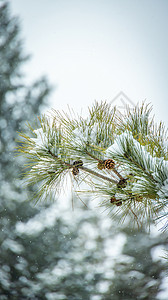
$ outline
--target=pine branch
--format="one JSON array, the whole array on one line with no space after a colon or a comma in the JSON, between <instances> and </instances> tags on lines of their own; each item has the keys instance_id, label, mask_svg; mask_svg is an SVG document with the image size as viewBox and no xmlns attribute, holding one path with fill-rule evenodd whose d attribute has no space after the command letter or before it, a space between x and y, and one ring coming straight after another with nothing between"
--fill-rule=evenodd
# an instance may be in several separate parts
<instances>
[{"instance_id":1,"label":"pine branch","mask_svg":"<svg viewBox=\"0 0 168 300\"><path fill-rule=\"evenodd\" d=\"M91 174L95 176L111 183L113 183L117 184L119 182L116 180L114 180L108 177L94 171L85 167L82 166L78 168L80 168L80 169Z\"/></svg>"},{"instance_id":2,"label":"pine branch","mask_svg":"<svg viewBox=\"0 0 168 300\"><path fill-rule=\"evenodd\" d=\"M39 183L37 197L41 199L51 192L62 188L64 179L68 173L71 175L72 179L82 183L84 182L92 188L90 192L95 194L103 199L101 205L110 210L113 216L120 215L122 221L128 216L133 217L137 224L141 223L143 219L149 220L156 217L163 209L167 209L168 203L168 142L166 146L165 141L168 141L167 131L162 123L158 126L154 124L154 118L150 118L151 108L143 103L139 108L138 106L132 111L128 110L124 117L121 118L117 110L112 108L106 102L98 104L96 101L91 109L90 107L87 119L80 116L75 116L74 112L70 111L69 114L53 110L51 114L47 118L44 114L39 120L39 128L34 130L30 125L31 135L21 134L22 140L19 147L19 151L27 157L30 162L28 166L28 170L25 175L29 184ZM107 171L111 177L107 176Z\"/></svg>"},{"instance_id":3,"label":"pine branch","mask_svg":"<svg viewBox=\"0 0 168 300\"><path fill-rule=\"evenodd\" d=\"M104 180L109 181L109 182L117 184L119 182L116 180L114 180L108 177L94 171L86 167L82 166L80 166L76 167L88 173L93 175L98 178L100 178ZM75 167L73 166L75 165L64 162L61 160L49 150L48 149L48 153L52 155L55 159L58 159L61 164L68 166L68 167L73 169Z\"/></svg>"}]
</instances>

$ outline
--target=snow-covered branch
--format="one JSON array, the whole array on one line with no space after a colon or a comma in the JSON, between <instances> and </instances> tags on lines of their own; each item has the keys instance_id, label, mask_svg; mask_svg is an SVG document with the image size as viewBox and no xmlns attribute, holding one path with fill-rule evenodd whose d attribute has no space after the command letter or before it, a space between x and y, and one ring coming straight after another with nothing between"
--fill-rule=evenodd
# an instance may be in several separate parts
<instances>
[{"instance_id":1,"label":"snow-covered branch","mask_svg":"<svg viewBox=\"0 0 168 300\"><path fill-rule=\"evenodd\" d=\"M29 168L26 176L29 183L39 182L39 198L58 188L60 189L66 176L70 175L72 180L86 183L89 187L90 193L93 193L104 198L101 202L115 214L116 210L124 219L129 213L136 221L144 218L156 217L161 210L167 208L168 200L168 148L164 145L167 138L166 131L163 125L159 124L159 128L154 124L154 120L150 116L151 109L144 105L135 108L133 112L128 110L122 118L115 108L111 108L109 104L102 102L99 105L96 101L93 106L89 111L89 115L86 119L53 111L49 117L43 116L40 120L40 125L38 129L31 129L31 134L27 135L21 133L23 139L19 151L26 155L29 159Z\"/></svg>"}]
</instances>

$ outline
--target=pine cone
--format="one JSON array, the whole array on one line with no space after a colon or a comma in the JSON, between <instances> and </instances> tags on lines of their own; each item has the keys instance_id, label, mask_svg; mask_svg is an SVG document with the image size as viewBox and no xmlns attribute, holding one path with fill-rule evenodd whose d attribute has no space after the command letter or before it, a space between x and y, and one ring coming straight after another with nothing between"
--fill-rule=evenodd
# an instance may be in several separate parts
<instances>
[{"instance_id":1,"label":"pine cone","mask_svg":"<svg viewBox=\"0 0 168 300\"><path fill-rule=\"evenodd\" d=\"M79 174L79 169L76 167L75 166L72 170L72 174L75 176Z\"/></svg>"},{"instance_id":2,"label":"pine cone","mask_svg":"<svg viewBox=\"0 0 168 300\"><path fill-rule=\"evenodd\" d=\"M122 205L122 201L120 199L116 199L116 198L114 195L112 198L111 196L110 203L117 205L115 206L121 206Z\"/></svg>"},{"instance_id":3,"label":"pine cone","mask_svg":"<svg viewBox=\"0 0 168 300\"><path fill-rule=\"evenodd\" d=\"M112 159L108 159L104 161L104 164L105 168L110 169L114 169L115 165L115 163Z\"/></svg>"},{"instance_id":4,"label":"pine cone","mask_svg":"<svg viewBox=\"0 0 168 300\"><path fill-rule=\"evenodd\" d=\"M100 170L105 169L104 162L103 160L100 160L97 165L97 168Z\"/></svg>"},{"instance_id":5,"label":"pine cone","mask_svg":"<svg viewBox=\"0 0 168 300\"><path fill-rule=\"evenodd\" d=\"M111 196L110 203L114 203L112 204L116 203L117 200L115 196L113 196L112 198Z\"/></svg>"},{"instance_id":6,"label":"pine cone","mask_svg":"<svg viewBox=\"0 0 168 300\"><path fill-rule=\"evenodd\" d=\"M117 185L118 188L125 188L127 185L127 180L123 178L122 180L121 178Z\"/></svg>"},{"instance_id":7,"label":"pine cone","mask_svg":"<svg viewBox=\"0 0 168 300\"><path fill-rule=\"evenodd\" d=\"M77 161L74 161L73 164L75 167L79 167L83 165L83 161L81 160Z\"/></svg>"}]
</instances>

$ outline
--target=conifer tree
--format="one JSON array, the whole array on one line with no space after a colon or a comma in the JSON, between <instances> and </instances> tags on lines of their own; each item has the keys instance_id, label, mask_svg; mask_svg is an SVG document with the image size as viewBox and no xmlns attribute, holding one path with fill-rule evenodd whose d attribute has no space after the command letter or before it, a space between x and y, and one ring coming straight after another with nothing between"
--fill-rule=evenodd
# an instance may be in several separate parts
<instances>
[{"instance_id":1,"label":"conifer tree","mask_svg":"<svg viewBox=\"0 0 168 300\"><path fill-rule=\"evenodd\" d=\"M17 135L17 131L25 129L26 120L32 119L33 114L39 114L41 106L45 104L46 98L49 93L50 88L47 81L44 77L29 86L25 85L24 80L24 76L22 70L22 65L28 60L28 56L25 56L22 45L22 41L19 34L20 29L19 26L18 19L14 17L9 18L10 14L8 2L3 1L0 7L0 117L1 139L1 167L3 171L3 175L1 185L2 190L7 190L2 186L8 182L13 172L18 174L19 178L20 168L23 163L23 159L14 159ZM16 179L10 187L11 188L20 190L19 185L16 185Z\"/></svg>"}]
</instances>

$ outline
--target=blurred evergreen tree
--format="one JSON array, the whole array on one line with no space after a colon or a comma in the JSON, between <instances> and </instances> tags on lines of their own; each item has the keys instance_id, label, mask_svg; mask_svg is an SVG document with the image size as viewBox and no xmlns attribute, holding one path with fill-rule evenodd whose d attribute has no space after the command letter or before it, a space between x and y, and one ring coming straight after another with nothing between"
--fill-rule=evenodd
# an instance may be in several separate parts
<instances>
[{"instance_id":1,"label":"blurred evergreen tree","mask_svg":"<svg viewBox=\"0 0 168 300\"><path fill-rule=\"evenodd\" d=\"M40 215L42 207L32 207L29 202L24 201L27 197L28 188L23 188L21 179L18 179L21 173L24 160L22 158L15 156L15 152L17 135L17 131L26 130L26 121L32 120L32 116L40 113L42 106L46 104L47 97L50 91L50 88L46 79L42 78L29 87L24 82L24 77L22 73L22 67L28 59L23 53L23 46L19 35L20 30L17 18L10 16L10 9L9 5L6 1L2 1L0 7L0 104L1 108L0 113L1 143L1 169L2 171L0 181L1 188L0 195L0 299L32 299L50 299L50 293L56 293L55 299L59 299L63 293L63 300L66 294L67 299L89 299L91 290L99 280L100 276L96 270L92 273L96 273L97 278L94 284L94 276L89 280L90 284L83 282L84 277L87 276L87 269L88 265L83 268L79 267L80 261L87 261L92 260L92 265L95 262L93 252L84 250L87 254L82 253L77 244L77 233L74 228L71 228L71 224L65 225L64 219L59 216L52 228L45 227L40 233L35 231L37 223L42 224L44 220L35 223L32 234L21 233L16 229L18 224L24 224L18 222L28 222L28 227L32 220ZM44 212L47 211L47 207L43 207ZM75 246L78 250L79 254L75 250ZM62 271L63 276L59 273Z\"/></svg>"},{"instance_id":2,"label":"blurred evergreen tree","mask_svg":"<svg viewBox=\"0 0 168 300\"><path fill-rule=\"evenodd\" d=\"M24 201L28 190L22 187L22 182L19 178L24 158L15 157L15 140L17 136L17 131L25 130L25 120L32 120L32 116L40 113L42 106L46 104L50 88L45 77L39 80L29 87L25 84L21 68L26 62L28 57L24 56L22 42L19 36L20 31L17 18L11 17L8 3L1 1L0 10L0 105L1 153L0 202L0 300L29 300L60 300L98 300L123 299L117 296L120 290L126 299L155 299L154 293L150 298L150 289L147 290L149 298L142 298L142 284L150 283L153 273L157 282L157 288L154 292L156 296L160 283L160 279L163 269L160 262L154 264L149 253L153 244L142 243L147 234L128 232L120 233L116 223L111 223L107 217L96 216L95 212L89 211L85 213L83 209L79 209L76 213L64 211L55 206L46 207L32 207L29 202ZM134 258L134 264L128 262L121 275L121 264L115 264L111 252L119 239L125 239L128 235L128 241L124 249L124 253ZM131 289L131 282L130 271L135 270L144 274L143 280L136 283L136 295ZM137 269L138 263L141 263L141 270ZM147 253L146 260L143 259L143 254ZM150 272L150 265L155 270ZM164 241L158 240L158 244Z\"/></svg>"},{"instance_id":3,"label":"blurred evergreen tree","mask_svg":"<svg viewBox=\"0 0 168 300\"><path fill-rule=\"evenodd\" d=\"M28 58L23 55L23 51L22 42L19 35L19 27L17 18L13 17L11 18L9 14L9 5L3 1L0 8L0 117L1 139L1 166L3 169L3 178L8 181L9 179L15 178L15 176L11 176L14 171L18 173L20 169L20 160L13 157L13 152L16 145L15 140L17 136L17 130L23 130L25 124L25 120L32 120L32 114L39 114L41 106L45 104L47 99L46 97L49 93L50 89L46 79L42 78L29 87L24 85L24 77L21 68Z\"/></svg>"}]
</instances>

